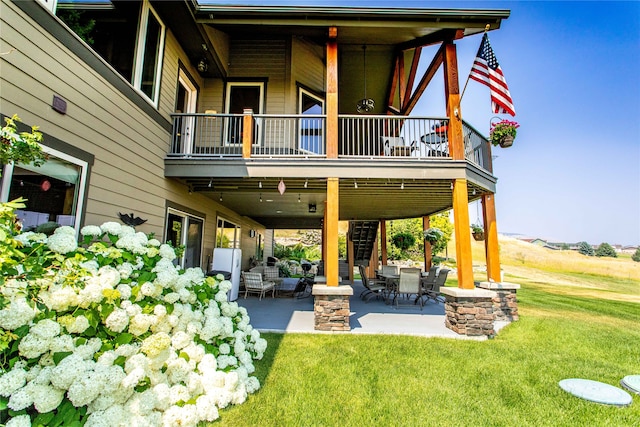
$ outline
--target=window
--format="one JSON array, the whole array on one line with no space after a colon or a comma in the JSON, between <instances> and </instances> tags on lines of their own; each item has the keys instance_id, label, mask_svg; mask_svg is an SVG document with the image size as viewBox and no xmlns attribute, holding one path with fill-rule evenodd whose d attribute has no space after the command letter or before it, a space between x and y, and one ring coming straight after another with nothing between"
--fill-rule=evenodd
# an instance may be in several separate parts
<instances>
[{"instance_id":1,"label":"window","mask_svg":"<svg viewBox=\"0 0 640 427\"><path fill-rule=\"evenodd\" d=\"M238 225L219 217L217 221L216 240L215 247L224 248L240 248L240 237L241 227Z\"/></svg>"},{"instance_id":2,"label":"window","mask_svg":"<svg viewBox=\"0 0 640 427\"><path fill-rule=\"evenodd\" d=\"M308 118L301 118L299 125L299 147L301 151L316 154L324 154L324 148L323 131L324 119L317 116L324 115L324 100L308 91L300 87L299 94L298 107L300 115L308 115Z\"/></svg>"},{"instance_id":3,"label":"window","mask_svg":"<svg viewBox=\"0 0 640 427\"><path fill-rule=\"evenodd\" d=\"M264 82L229 82L227 85L227 93L225 109L228 114L242 114L245 109L250 109L256 114L263 114ZM242 144L242 130L243 122L242 117L230 117L226 130L226 136L225 140L227 144Z\"/></svg>"},{"instance_id":4,"label":"window","mask_svg":"<svg viewBox=\"0 0 640 427\"><path fill-rule=\"evenodd\" d=\"M184 252L182 257L175 262L182 268L201 267L203 237L204 219L196 216L191 215L173 208L168 208L167 220L165 236L166 236L165 242L170 242L175 246L184 246Z\"/></svg>"},{"instance_id":5,"label":"window","mask_svg":"<svg viewBox=\"0 0 640 427\"><path fill-rule=\"evenodd\" d=\"M85 191L88 163L43 145L43 151L49 154L49 160L39 167L28 164L12 164L6 165L2 177L2 190L0 194L0 200L5 201L13 200L19 197L27 199L26 208L15 212L22 223L23 231L45 231L58 225L67 225L75 228L78 236Z\"/></svg>"},{"instance_id":6,"label":"window","mask_svg":"<svg viewBox=\"0 0 640 427\"><path fill-rule=\"evenodd\" d=\"M156 106L158 102L164 42L165 31L165 27L156 13L151 7L148 1L144 1L142 7L141 20L137 40L133 86L143 92Z\"/></svg>"}]
</instances>

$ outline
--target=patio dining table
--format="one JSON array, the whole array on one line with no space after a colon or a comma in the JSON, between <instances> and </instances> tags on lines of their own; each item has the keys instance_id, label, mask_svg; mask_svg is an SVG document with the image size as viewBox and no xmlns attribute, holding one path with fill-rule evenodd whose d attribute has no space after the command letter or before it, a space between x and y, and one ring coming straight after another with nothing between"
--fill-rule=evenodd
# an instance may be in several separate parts
<instances>
[{"instance_id":1,"label":"patio dining table","mask_svg":"<svg viewBox=\"0 0 640 427\"><path fill-rule=\"evenodd\" d=\"M391 274L379 273L378 277L385 280L386 289L385 294L385 303L389 304L389 298L392 292L397 287L400 276L399 274ZM424 291L425 288L425 284L430 285L431 289L433 287L433 283L428 283L426 280L429 273L421 272L421 286ZM417 301L419 297L417 297L416 300Z\"/></svg>"}]
</instances>

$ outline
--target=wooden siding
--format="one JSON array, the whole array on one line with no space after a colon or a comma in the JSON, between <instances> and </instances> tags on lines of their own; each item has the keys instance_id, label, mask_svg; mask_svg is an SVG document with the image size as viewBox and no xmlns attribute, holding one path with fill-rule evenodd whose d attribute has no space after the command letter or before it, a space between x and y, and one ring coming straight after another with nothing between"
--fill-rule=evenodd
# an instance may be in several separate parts
<instances>
[{"instance_id":1,"label":"wooden siding","mask_svg":"<svg viewBox=\"0 0 640 427\"><path fill-rule=\"evenodd\" d=\"M164 161L171 135L156 121L143 112L133 101L111 85L99 74L25 14L13 2L1 0L0 24L2 28L0 36L0 52L13 52L0 56L0 113L7 115L18 114L27 126L38 125L43 132L95 156L92 172L88 179L89 186L84 224L101 224L107 221L118 221L118 212L130 212L148 220L138 230L163 236L167 200L205 214L203 264L212 252L215 233L215 220L218 213L248 229L264 230L260 225L225 208L203 196L189 194L187 187L175 181L164 178ZM179 59L187 66L193 77L197 76L171 33L167 32L164 57L159 110L168 119L174 109ZM66 100L68 107L64 116L50 108L54 93ZM255 249L255 245L244 248L248 257ZM197 80L202 89L204 82Z\"/></svg>"},{"instance_id":2,"label":"wooden siding","mask_svg":"<svg viewBox=\"0 0 640 427\"><path fill-rule=\"evenodd\" d=\"M291 87L294 110L290 112L294 114L298 113L297 109L298 97L297 85L302 85L308 89L318 94L322 94L326 91L325 87L324 46L319 46L300 38L294 37L292 41L292 51L291 60L292 76Z\"/></svg>"}]
</instances>

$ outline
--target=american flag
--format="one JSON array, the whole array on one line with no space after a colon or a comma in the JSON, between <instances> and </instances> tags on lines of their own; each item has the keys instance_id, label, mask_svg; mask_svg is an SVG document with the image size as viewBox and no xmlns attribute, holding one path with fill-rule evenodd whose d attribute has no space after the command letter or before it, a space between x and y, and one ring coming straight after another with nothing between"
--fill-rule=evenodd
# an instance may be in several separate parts
<instances>
[{"instance_id":1,"label":"american flag","mask_svg":"<svg viewBox=\"0 0 640 427\"><path fill-rule=\"evenodd\" d=\"M492 110L495 113L500 113L509 114L515 117L515 108L504 76L502 70L490 45L487 34L485 32L470 74L470 78L488 86L491 92Z\"/></svg>"}]
</instances>

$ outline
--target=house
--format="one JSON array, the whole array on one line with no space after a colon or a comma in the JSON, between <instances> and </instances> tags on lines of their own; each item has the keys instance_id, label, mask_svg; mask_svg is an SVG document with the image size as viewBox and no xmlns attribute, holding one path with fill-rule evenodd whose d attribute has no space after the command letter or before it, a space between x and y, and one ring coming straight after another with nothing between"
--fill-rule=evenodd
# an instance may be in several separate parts
<instances>
[{"instance_id":1,"label":"house","mask_svg":"<svg viewBox=\"0 0 640 427\"><path fill-rule=\"evenodd\" d=\"M386 231L386 220L423 217L426 230L429 215L453 208L460 289L474 290L468 203L481 199L485 226L488 280L501 280L495 208L496 177L492 173L491 148L486 138L463 120L455 41L499 28L509 11L487 10L215 5L188 1L129 1L1 0L1 115L19 114L26 126L39 125L45 136L44 145L52 158L42 170L25 165L7 165L3 174L2 201L24 194L31 202L22 215L28 226L52 221L77 227L117 220L119 213L131 213L147 221L137 229L186 247L181 266L207 269L214 246L238 247L243 250L243 269L248 267L250 257L267 257L272 245L273 228L323 229L323 268L328 287L339 285L338 221L352 221L349 233L349 262L378 266L378 250L386 263L386 247L377 247L377 235ZM412 114L419 99L440 68L444 74L446 109L439 117L420 117ZM57 16L78 12L79 24L70 24L78 33L85 32L83 40ZM424 74L418 71L425 47L437 47Z\"/></svg>"}]
</instances>

